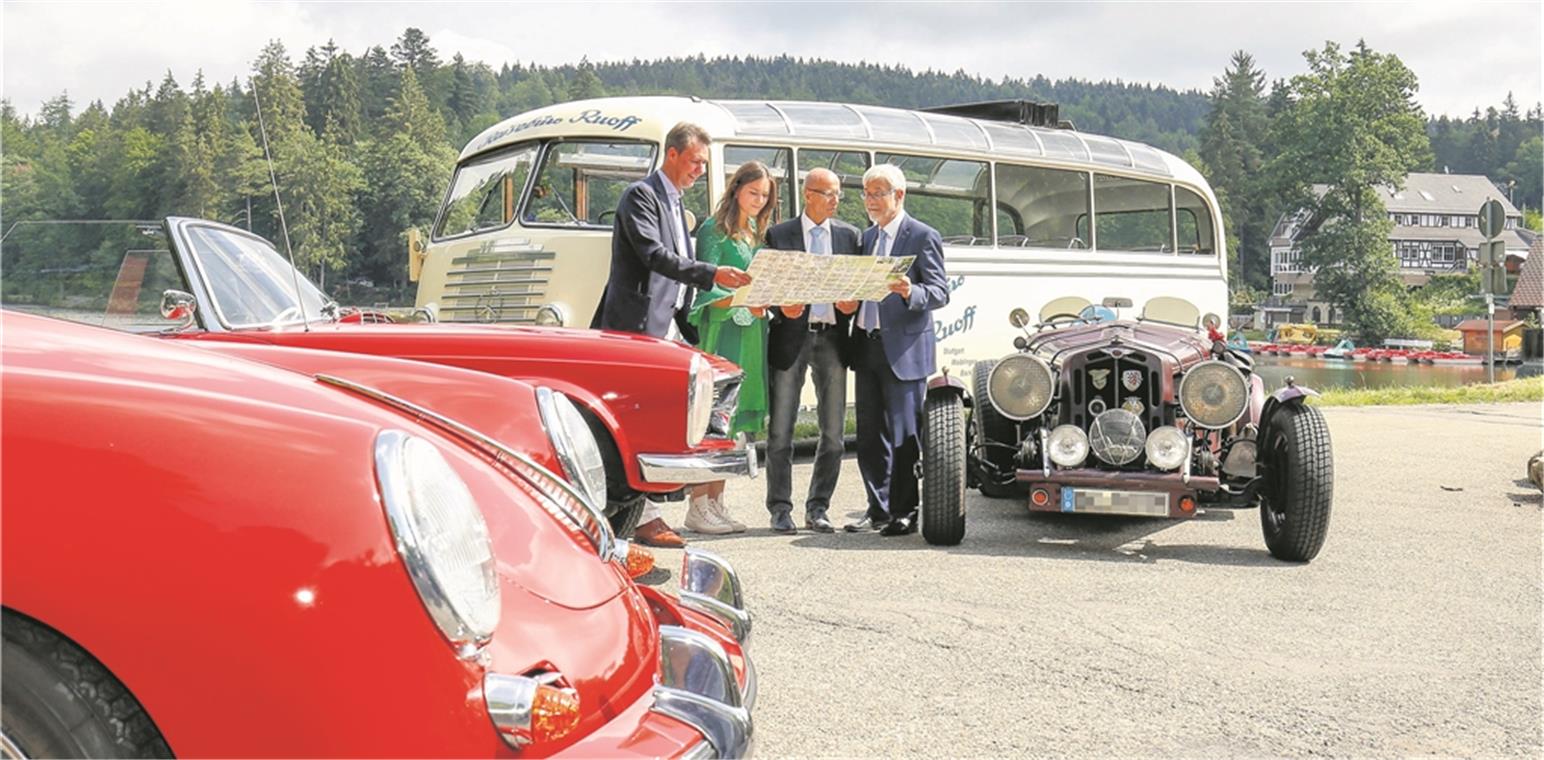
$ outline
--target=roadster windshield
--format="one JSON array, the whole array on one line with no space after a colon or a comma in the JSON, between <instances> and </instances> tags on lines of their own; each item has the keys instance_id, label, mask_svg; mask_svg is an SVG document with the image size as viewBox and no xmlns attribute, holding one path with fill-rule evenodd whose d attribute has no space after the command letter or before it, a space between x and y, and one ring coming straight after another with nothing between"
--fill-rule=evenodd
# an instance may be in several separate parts
<instances>
[{"instance_id":1,"label":"roadster windshield","mask_svg":"<svg viewBox=\"0 0 1544 760\"><path fill-rule=\"evenodd\" d=\"M229 328L269 326L324 318L323 307L330 302L308 279L298 274L283 257L261 238L223 229L196 225L188 227L187 236L195 266L209 289L216 315ZM296 301L297 286L304 305L303 311Z\"/></svg>"}]
</instances>

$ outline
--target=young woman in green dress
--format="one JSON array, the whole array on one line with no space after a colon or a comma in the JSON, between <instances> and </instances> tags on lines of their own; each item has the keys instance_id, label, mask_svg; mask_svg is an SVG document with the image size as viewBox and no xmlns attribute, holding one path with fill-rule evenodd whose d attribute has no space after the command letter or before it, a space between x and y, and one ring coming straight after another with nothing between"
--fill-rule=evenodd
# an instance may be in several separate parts
<instances>
[{"instance_id":1,"label":"young woman in green dress","mask_svg":"<svg viewBox=\"0 0 1544 760\"><path fill-rule=\"evenodd\" d=\"M701 349L737 363L744 371L736 412L729 425L730 435L744 433L753 438L766 430L768 409L766 361L767 325L764 307L731 307L732 291L717 287L699 293L693 303L690 320L699 329ZM770 172L759 160L743 163L731 178L712 218L700 228L696 240L696 256L703 261L746 269L761 244L775 207L776 187ZM700 533L717 534L743 532L746 525L732 519L722 501L724 481L693 487L685 527Z\"/></svg>"}]
</instances>

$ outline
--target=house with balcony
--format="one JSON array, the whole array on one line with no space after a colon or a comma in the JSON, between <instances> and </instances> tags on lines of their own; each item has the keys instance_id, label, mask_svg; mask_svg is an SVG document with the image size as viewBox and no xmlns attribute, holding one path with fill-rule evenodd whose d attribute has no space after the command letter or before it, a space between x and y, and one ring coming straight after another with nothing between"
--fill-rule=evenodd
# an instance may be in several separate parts
<instances>
[{"instance_id":1,"label":"house with balcony","mask_svg":"<svg viewBox=\"0 0 1544 760\"><path fill-rule=\"evenodd\" d=\"M1401 281L1411 289L1425 285L1435 275L1466 272L1478 265L1479 245L1486 239L1478 227L1479 208L1488 200L1500 200L1505 211L1506 225L1501 237L1505 242L1509 269L1515 272L1527 255L1535 234L1522 227L1522 215L1490 180L1483 176L1428 173L1408 174L1402 189L1379 188L1379 193L1394 226L1388 241L1399 263ZM1307 208L1284 213L1275 226L1270 239L1272 294L1260 308L1265 326L1299 321L1333 325L1341 321L1329 304L1316 298L1313 271L1303 263L1299 244L1317 229L1318 222ZM1316 195L1325 192L1324 186L1314 186Z\"/></svg>"}]
</instances>

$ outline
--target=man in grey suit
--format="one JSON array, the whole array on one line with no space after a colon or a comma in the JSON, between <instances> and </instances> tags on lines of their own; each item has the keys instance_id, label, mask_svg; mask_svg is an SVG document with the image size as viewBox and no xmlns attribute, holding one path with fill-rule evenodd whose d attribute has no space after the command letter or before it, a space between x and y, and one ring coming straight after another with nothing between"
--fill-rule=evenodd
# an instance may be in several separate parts
<instances>
[{"instance_id":1,"label":"man in grey suit","mask_svg":"<svg viewBox=\"0 0 1544 760\"><path fill-rule=\"evenodd\" d=\"M835 531L826 513L841 470L847 382L846 345L851 316L836 309L833 304L783 306L770 322L768 342L770 420L767 448L767 504L773 531L790 534L797 532L792 517L791 482L794 427L807 371L814 378L820 434L811 482L805 500L805 528L826 534ZM780 250L800 250L821 255L851 255L859 253L859 230L833 217L842 194L838 176L825 168L811 169L804 182L804 212L799 216L768 228L767 247Z\"/></svg>"},{"instance_id":2,"label":"man in grey suit","mask_svg":"<svg viewBox=\"0 0 1544 760\"><path fill-rule=\"evenodd\" d=\"M614 223L610 275L591 327L647 334L658 338L695 340L685 316L691 303L691 288L709 289L715 284L734 289L751 282L744 270L729 266L719 266L695 260L681 194L707 171L711 138L702 127L684 121L671 129L666 138L664 159L659 170L626 188L620 198ZM665 523L658 507L651 501L646 503L633 537L642 544L670 548L685 546L685 540Z\"/></svg>"},{"instance_id":3,"label":"man in grey suit","mask_svg":"<svg viewBox=\"0 0 1544 760\"><path fill-rule=\"evenodd\" d=\"M906 535L917 531L917 512L920 502L915 468L920 456L920 421L928 378L936 369L932 310L948 305L949 297L940 233L904 212L906 181L901 169L891 164L877 164L864 173L864 205L874 225L863 233L863 253L874 256L916 257L906 274L891 283L888 295L879 302L863 302L854 319L850 353L855 385L859 468L864 481L868 504L865 517L844 527L848 532L880 531L887 536Z\"/></svg>"}]
</instances>

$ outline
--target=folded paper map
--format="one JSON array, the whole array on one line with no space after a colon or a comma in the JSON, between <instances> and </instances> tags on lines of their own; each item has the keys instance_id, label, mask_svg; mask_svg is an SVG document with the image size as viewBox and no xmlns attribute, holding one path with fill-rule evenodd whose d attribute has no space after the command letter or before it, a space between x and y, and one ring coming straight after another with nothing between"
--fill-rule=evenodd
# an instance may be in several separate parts
<instances>
[{"instance_id":1,"label":"folded paper map","mask_svg":"<svg viewBox=\"0 0 1544 760\"><path fill-rule=\"evenodd\" d=\"M882 257L851 255L819 255L798 251L763 249L756 253L747 270L753 279L752 284L736 289L731 306L774 306L845 301L881 300L889 294L889 283L910 269L914 257Z\"/></svg>"}]
</instances>

